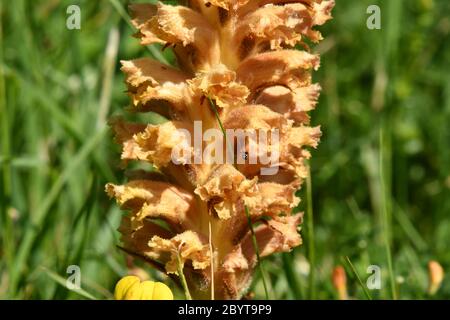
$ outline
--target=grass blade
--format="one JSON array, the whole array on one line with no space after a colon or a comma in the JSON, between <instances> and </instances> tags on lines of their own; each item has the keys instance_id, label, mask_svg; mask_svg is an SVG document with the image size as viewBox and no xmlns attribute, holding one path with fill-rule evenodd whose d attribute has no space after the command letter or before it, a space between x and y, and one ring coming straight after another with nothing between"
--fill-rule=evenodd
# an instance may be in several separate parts
<instances>
[{"instance_id":1,"label":"grass blade","mask_svg":"<svg viewBox=\"0 0 450 320\"><path fill-rule=\"evenodd\" d=\"M306 214L307 220L306 225L308 237L308 259L310 264L309 283L309 298L312 300L316 299L315 278L315 254L314 231L314 219L313 215L312 192L312 187L311 174L309 165L307 166L308 174L306 183L307 191L307 216Z\"/></svg>"},{"instance_id":2,"label":"grass blade","mask_svg":"<svg viewBox=\"0 0 450 320\"><path fill-rule=\"evenodd\" d=\"M37 210L33 216L33 221L31 221L27 228L23 239L18 249L14 262L14 270L11 274L10 291L13 296L16 292L19 280L25 268L25 265L30 254L34 241L38 235L40 227L51 207L56 200L60 192L72 174L76 174L76 169L95 149L98 144L102 139L106 131L106 126L100 131L89 140L85 144L78 153L66 167L53 185L46 197L42 203L41 207Z\"/></svg>"},{"instance_id":3,"label":"grass blade","mask_svg":"<svg viewBox=\"0 0 450 320\"><path fill-rule=\"evenodd\" d=\"M68 289L66 285L66 279L54 272L44 267L41 267L44 272L48 276L53 280L68 290L72 291L90 300L97 300L95 297L83 289Z\"/></svg>"},{"instance_id":4,"label":"grass blade","mask_svg":"<svg viewBox=\"0 0 450 320\"><path fill-rule=\"evenodd\" d=\"M392 299L397 300L397 293L395 281L395 276L393 268L391 248L391 231L392 227L391 210L391 206L388 202L389 197L388 196L390 193L388 189L389 188L386 182L385 157L384 149L389 147L388 143L385 142L383 127L384 121L381 125L379 136L380 142L379 151L380 149L379 162L380 167L379 170L381 187L382 201L382 217L383 235L385 250L389 273L389 279L391 290Z\"/></svg>"},{"instance_id":5,"label":"grass blade","mask_svg":"<svg viewBox=\"0 0 450 320\"><path fill-rule=\"evenodd\" d=\"M347 257L346 255L345 260L351 269L360 286L363 290L364 293L368 300L373 300L369 292L364 284L361 279L356 269L352 263L348 256Z\"/></svg>"},{"instance_id":6,"label":"grass blade","mask_svg":"<svg viewBox=\"0 0 450 320\"><path fill-rule=\"evenodd\" d=\"M289 288L291 289L294 299L298 299L296 300L302 299L302 295L301 290L298 279L296 276L296 273L294 268L293 253L283 253L282 255L283 267L287 281L289 284Z\"/></svg>"}]
</instances>

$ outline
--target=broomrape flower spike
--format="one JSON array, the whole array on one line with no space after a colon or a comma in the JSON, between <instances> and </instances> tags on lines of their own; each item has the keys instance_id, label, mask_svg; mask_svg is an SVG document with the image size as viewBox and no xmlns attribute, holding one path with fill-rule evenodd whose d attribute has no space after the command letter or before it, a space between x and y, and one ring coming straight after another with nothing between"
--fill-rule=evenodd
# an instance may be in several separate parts
<instances>
[{"instance_id":1,"label":"broomrape flower spike","mask_svg":"<svg viewBox=\"0 0 450 320\"><path fill-rule=\"evenodd\" d=\"M116 285L114 295L114 300L173 300L173 295L169 287L163 283L160 282L146 281L141 282L139 278L135 276L126 276L119 281Z\"/></svg>"},{"instance_id":2,"label":"broomrape flower spike","mask_svg":"<svg viewBox=\"0 0 450 320\"><path fill-rule=\"evenodd\" d=\"M298 228L302 221L302 213L293 214L292 210L301 201L295 195L307 175L305 160L310 158L308 148L317 146L321 134L320 127L310 127L308 112L315 108L321 86L312 82L311 71L319 68L319 56L309 52L305 39L312 43L318 43L323 37L315 28L330 19L334 0L188 0L186 6L162 4L134 4L130 6L132 20L142 45L159 44L172 49L177 58L177 68L148 58L121 62L133 110L137 112L158 112L170 120L160 125L127 122L120 119L110 121L118 143L122 144L122 160L150 162L157 171L128 174L133 178L124 185L107 184L106 190L126 212L119 228L124 249L164 268L168 274L182 270L193 299L239 299L246 292L258 261L256 247L261 258L277 252L286 252L302 243ZM191 141L195 124L201 122L203 133L210 129L243 131L256 130L258 134L245 136L245 143L235 148L236 137L226 138L235 159L227 163L188 161L184 153L173 159L173 150L178 146L195 146L196 141ZM253 161L252 148L259 143L259 136L268 137L276 129L278 138L258 146L259 153L278 155L268 168L261 160ZM214 139L206 140L198 150L189 150L189 156L207 155L214 159ZM262 169L275 169L272 175L261 174ZM246 206L251 220L249 225L245 211ZM294 50L297 44L305 50ZM254 225L254 238L249 228ZM191 135L179 134L181 129ZM220 150L227 151L226 143Z\"/></svg>"}]
</instances>

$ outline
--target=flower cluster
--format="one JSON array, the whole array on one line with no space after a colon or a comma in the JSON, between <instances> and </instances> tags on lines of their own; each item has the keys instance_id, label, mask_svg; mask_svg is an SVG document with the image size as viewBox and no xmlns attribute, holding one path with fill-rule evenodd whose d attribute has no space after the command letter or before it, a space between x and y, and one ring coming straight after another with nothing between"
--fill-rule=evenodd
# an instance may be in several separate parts
<instances>
[{"instance_id":1,"label":"flower cluster","mask_svg":"<svg viewBox=\"0 0 450 320\"><path fill-rule=\"evenodd\" d=\"M137 4L129 6L141 45L161 44L172 49L177 58L177 68L148 58L121 62L133 110L137 112L158 112L169 120L161 125L134 123L116 120L111 123L121 147L123 161L143 161L151 163L157 170L150 173L138 173L125 185L107 184L106 190L127 213L123 218L120 228L123 244L126 249L164 268L167 273L178 273L182 265L192 297L207 300L213 292L216 298L238 299L245 293L258 260L245 210L249 211L260 256L264 257L277 252L286 252L302 243L298 228L302 220L302 213L292 214L292 209L300 203L295 194L308 174L305 162L310 156L308 147L316 148L321 134L320 127L310 127L308 112L315 108L321 86L312 82L311 71L319 68L319 56L311 53L305 39L315 44L323 38L314 27L323 24L331 18L330 12L334 5L334 0L187 0L185 6ZM277 169L275 175L260 175L263 163L248 161L222 164L173 161L173 149L180 145L195 145L186 137L193 136L193 123L202 122L202 130L215 129L256 130L260 133L278 129L279 137L276 146L279 155L276 162L269 164ZM238 155L256 141L248 141L243 150L232 150ZM215 141L209 141L202 146L204 154ZM191 135L177 135L179 129L187 130ZM259 139L250 135L246 140Z\"/></svg>"}]
</instances>

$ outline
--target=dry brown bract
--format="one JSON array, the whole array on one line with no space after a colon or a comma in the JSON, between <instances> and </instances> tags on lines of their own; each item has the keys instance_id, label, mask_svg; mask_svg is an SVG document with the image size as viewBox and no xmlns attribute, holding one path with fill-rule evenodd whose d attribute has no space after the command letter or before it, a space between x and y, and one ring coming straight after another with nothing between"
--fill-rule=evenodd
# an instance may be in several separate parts
<instances>
[{"instance_id":1,"label":"dry brown bract","mask_svg":"<svg viewBox=\"0 0 450 320\"><path fill-rule=\"evenodd\" d=\"M214 289L216 298L238 299L245 293L257 261L244 208L248 207L255 229L257 243L262 257L278 252L286 252L301 244L298 228L302 220L302 214L291 214L292 209L300 202L295 193L308 173L303 162L311 156L306 147L316 147L321 134L319 127L310 127L308 112L315 108L321 87L311 82L311 71L319 68L319 56L310 53L304 39L316 43L323 38L314 26L323 24L331 18L330 12L334 5L334 0L191 0L184 6L133 4L130 9L138 37L143 45L158 43L173 49L177 58L178 69L147 58L121 62L133 110L141 112L156 111L170 120L162 125L135 124L116 120L112 122L117 142L123 145L122 158L124 162L136 160L150 162L161 174L158 181L148 180L144 174L122 186L107 184L106 190L128 214L123 218L120 229L124 248L163 265L168 273L177 273L177 258L182 262L190 290L195 299L208 299L211 295L211 273L215 280ZM220 128L209 101L214 101L225 129L240 129L279 130L279 161L273 165L279 169L276 175L260 176L261 163L225 164L186 164L181 157L178 166L171 160L172 148L185 142L186 137L177 133L180 128L193 132L193 121L202 121L203 130ZM300 45L305 51L293 50L295 45ZM209 239L209 225L213 236ZM210 240L213 250L209 250Z\"/></svg>"}]
</instances>

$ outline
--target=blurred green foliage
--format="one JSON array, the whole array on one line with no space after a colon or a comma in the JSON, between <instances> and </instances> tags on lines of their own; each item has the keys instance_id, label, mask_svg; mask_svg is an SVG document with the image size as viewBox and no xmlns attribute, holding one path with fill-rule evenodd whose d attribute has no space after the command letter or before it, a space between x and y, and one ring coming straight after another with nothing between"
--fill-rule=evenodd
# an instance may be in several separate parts
<instances>
[{"instance_id":1,"label":"blurred green foliage","mask_svg":"<svg viewBox=\"0 0 450 320\"><path fill-rule=\"evenodd\" d=\"M321 28L326 39L313 50L322 54L322 68L313 77L324 87L319 106L312 114L313 124L322 126L323 138L311 161L312 181L312 201L308 214L314 213L314 234L305 226L302 232L305 244L291 253L276 256L263 262L270 277L271 296L280 299L337 298L330 279L333 267L340 264L347 268L349 295L359 299L366 298L343 257L349 256L363 281L370 275L365 272L369 265L379 265L382 270L382 289L370 291L373 298L392 299L391 279L400 298L427 299L427 262L433 258L450 270L450 102L450 2L446 0L379 0L344 1L337 0L333 21ZM115 282L126 273L130 262L116 246L120 242L117 229L122 213L103 191L104 183L125 181L124 173L119 167L119 152L106 125L106 119L114 114L123 115L128 102L118 60L159 54L159 48L144 48L131 36L134 32L125 19L126 1L41 0L37 1L16 0L12 2L0 2L1 29L0 34L0 167L0 299L76 299L84 296L67 290L54 279L66 279L68 266L73 264L81 266L83 289L99 299L110 298ZM381 6L382 30L368 30L366 9L371 3ZM81 30L68 30L66 9L72 3L81 7ZM450 298L450 282L448 276L436 298ZM251 286L257 297L265 297L259 275ZM306 187L298 192L303 199L298 210L307 211ZM155 279L164 279L163 275L143 266ZM165 49L163 55L171 64L175 61L170 51ZM143 115L142 119L149 122L160 120L151 115ZM389 246L393 276L388 265ZM316 258L310 263L312 249ZM309 281L312 269L315 278Z\"/></svg>"}]
</instances>

